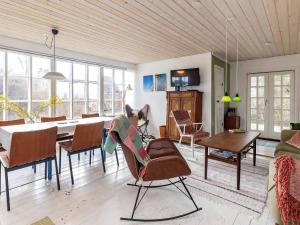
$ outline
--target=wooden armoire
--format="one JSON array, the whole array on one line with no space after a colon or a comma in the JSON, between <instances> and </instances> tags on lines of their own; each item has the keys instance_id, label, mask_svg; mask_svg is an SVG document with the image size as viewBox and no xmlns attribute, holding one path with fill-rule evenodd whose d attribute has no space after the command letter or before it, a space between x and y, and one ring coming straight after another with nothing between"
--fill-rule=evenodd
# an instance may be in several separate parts
<instances>
[{"instance_id":1,"label":"wooden armoire","mask_svg":"<svg viewBox=\"0 0 300 225\"><path fill-rule=\"evenodd\" d=\"M167 137L168 137L173 140L179 140L180 136L175 123L174 118L170 117L170 114L172 110L186 110L191 111L191 117L194 123L195 122L202 122L202 99L203 93L195 90L191 90L193 91L171 91L167 92L167 119L166 117L167 125ZM184 142L188 140L183 140Z\"/></svg>"}]
</instances>

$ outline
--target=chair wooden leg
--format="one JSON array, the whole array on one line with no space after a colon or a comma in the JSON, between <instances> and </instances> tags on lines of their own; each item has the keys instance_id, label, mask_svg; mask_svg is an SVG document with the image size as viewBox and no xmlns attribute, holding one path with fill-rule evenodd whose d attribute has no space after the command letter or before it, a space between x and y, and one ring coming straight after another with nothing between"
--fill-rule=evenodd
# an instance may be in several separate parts
<instances>
[{"instance_id":1,"label":"chair wooden leg","mask_svg":"<svg viewBox=\"0 0 300 225\"><path fill-rule=\"evenodd\" d=\"M91 149L89 152L89 165L91 165L91 161L92 151Z\"/></svg>"},{"instance_id":2,"label":"chair wooden leg","mask_svg":"<svg viewBox=\"0 0 300 225\"><path fill-rule=\"evenodd\" d=\"M193 158L194 158L194 139L195 138L191 137L191 146Z\"/></svg>"},{"instance_id":3,"label":"chair wooden leg","mask_svg":"<svg viewBox=\"0 0 300 225\"><path fill-rule=\"evenodd\" d=\"M46 181L47 177L47 162L45 162L45 173L44 178Z\"/></svg>"},{"instance_id":4,"label":"chair wooden leg","mask_svg":"<svg viewBox=\"0 0 300 225\"><path fill-rule=\"evenodd\" d=\"M182 135L181 137L180 135L179 146L181 146L182 139Z\"/></svg>"},{"instance_id":5,"label":"chair wooden leg","mask_svg":"<svg viewBox=\"0 0 300 225\"><path fill-rule=\"evenodd\" d=\"M78 153L78 161L80 161L80 153Z\"/></svg>"},{"instance_id":6,"label":"chair wooden leg","mask_svg":"<svg viewBox=\"0 0 300 225\"><path fill-rule=\"evenodd\" d=\"M62 155L61 157L62 148L63 147L59 146L59 174L61 174L61 159Z\"/></svg>"},{"instance_id":7,"label":"chair wooden leg","mask_svg":"<svg viewBox=\"0 0 300 225\"><path fill-rule=\"evenodd\" d=\"M94 154L94 149L92 151L94 157L95 152Z\"/></svg>"},{"instance_id":8,"label":"chair wooden leg","mask_svg":"<svg viewBox=\"0 0 300 225\"><path fill-rule=\"evenodd\" d=\"M71 181L72 185L74 185L74 181L72 167L71 156L68 152L69 161L70 173L71 177Z\"/></svg>"},{"instance_id":9,"label":"chair wooden leg","mask_svg":"<svg viewBox=\"0 0 300 225\"><path fill-rule=\"evenodd\" d=\"M10 211L10 202L9 189L8 176L8 172L6 167L5 169L5 177L6 189L6 193L7 207L7 211Z\"/></svg>"},{"instance_id":10,"label":"chair wooden leg","mask_svg":"<svg viewBox=\"0 0 300 225\"><path fill-rule=\"evenodd\" d=\"M104 152L102 148L103 147L100 147L101 155L102 162L104 174L106 172L105 163L104 156Z\"/></svg>"},{"instance_id":11,"label":"chair wooden leg","mask_svg":"<svg viewBox=\"0 0 300 225\"><path fill-rule=\"evenodd\" d=\"M36 173L36 164L34 164L33 167L34 173Z\"/></svg>"},{"instance_id":12,"label":"chair wooden leg","mask_svg":"<svg viewBox=\"0 0 300 225\"><path fill-rule=\"evenodd\" d=\"M55 167L56 175L57 185L57 189L60 190L60 185L59 174L58 169L57 158L55 155Z\"/></svg>"},{"instance_id":13,"label":"chair wooden leg","mask_svg":"<svg viewBox=\"0 0 300 225\"><path fill-rule=\"evenodd\" d=\"M117 148L115 150L115 154L118 167L119 167L119 161L118 157Z\"/></svg>"}]
</instances>

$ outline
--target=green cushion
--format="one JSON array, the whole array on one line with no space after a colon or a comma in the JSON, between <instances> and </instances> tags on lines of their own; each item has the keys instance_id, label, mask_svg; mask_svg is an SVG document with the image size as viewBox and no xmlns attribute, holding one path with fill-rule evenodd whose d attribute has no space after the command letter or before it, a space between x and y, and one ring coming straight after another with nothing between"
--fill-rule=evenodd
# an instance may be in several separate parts
<instances>
[{"instance_id":1,"label":"green cushion","mask_svg":"<svg viewBox=\"0 0 300 225\"><path fill-rule=\"evenodd\" d=\"M292 130L300 130L300 123L290 123L290 124L292 128Z\"/></svg>"},{"instance_id":2,"label":"green cushion","mask_svg":"<svg viewBox=\"0 0 300 225\"><path fill-rule=\"evenodd\" d=\"M285 143L280 142L276 148L275 153L275 157L279 156L280 155L287 155L291 156L296 159L300 160L300 150L292 146Z\"/></svg>"}]
</instances>

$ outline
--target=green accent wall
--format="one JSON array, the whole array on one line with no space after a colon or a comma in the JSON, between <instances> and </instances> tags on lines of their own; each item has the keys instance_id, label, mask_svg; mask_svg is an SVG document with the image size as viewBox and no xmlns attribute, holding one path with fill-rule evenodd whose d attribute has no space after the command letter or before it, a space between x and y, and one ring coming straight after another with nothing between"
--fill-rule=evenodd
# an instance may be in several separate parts
<instances>
[{"instance_id":1,"label":"green accent wall","mask_svg":"<svg viewBox=\"0 0 300 225\"><path fill-rule=\"evenodd\" d=\"M215 90L214 92L215 76L214 65L217 65L223 68L224 68L224 81L227 83L224 85L224 93L225 95L225 91L227 91L230 96L230 64L227 64L227 75L225 75L225 61L222 60L213 55L212 56L212 67L211 93L211 133L214 134L215 134ZM224 109L224 115L227 110L229 106L229 103L223 103L225 104ZM228 90L225 90L225 88L226 85L226 89Z\"/></svg>"}]
</instances>

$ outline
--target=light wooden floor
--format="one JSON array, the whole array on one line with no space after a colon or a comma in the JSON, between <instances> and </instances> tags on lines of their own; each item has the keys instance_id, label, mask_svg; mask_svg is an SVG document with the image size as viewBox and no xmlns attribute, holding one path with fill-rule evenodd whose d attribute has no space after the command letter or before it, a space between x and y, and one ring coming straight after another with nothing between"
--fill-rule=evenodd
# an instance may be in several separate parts
<instances>
[{"instance_id":1,"label":"light wooden floor","mask_svg":"<svg viewBox=\"0 0 300 225\"><path fill-rule=\"evenodd\" d=\"M56 224L68 224L72 225L83 224L142 224L119 221L120 216L130 216L137 189L134 187L128 187L125 183L133 181L124 160L121 152L119 153L120 163L120 168L117 167L114 155L108 158L106 163L107 173L103 174L100 158L100 152L97 151L91 166L88 165L88 156L82 155L81 160L78 164L77 156L73 156L75 185L72 187L69 174L69 168L65 157L63 161L63 169L60 177L61 185L61 191L57 191L55 176L51 182L43 179L44 165L39 166L36 174L29 168L10 173L9 180L11 189L11 212L6 212L6 203L5 194L3 191L0 198L0 225L21 225L30 224L42 218L47 216ZM248 224L255 225L267 225L271 224L267 208L262 215L253 217L252 215L246 214L214 199L214 200L205 196L194 197L199 206L204 207L202 211L184 218L164 223L153 223L156 224L181 224L242 225ZM148 217L151 215L159 217L172 215L186 210L193 209L193 205L181 194L174 188L164 188L164 190L151 190L151 193L146 196L136 214L141 217ZM4 189L4 179L2 176L2 192Z\"/></svg>"}]
</instances>

